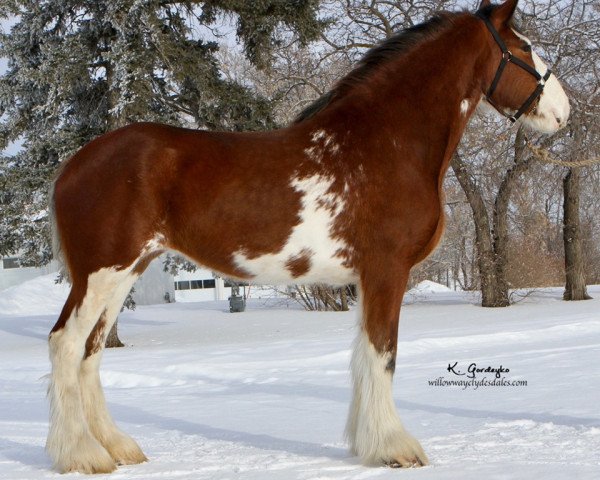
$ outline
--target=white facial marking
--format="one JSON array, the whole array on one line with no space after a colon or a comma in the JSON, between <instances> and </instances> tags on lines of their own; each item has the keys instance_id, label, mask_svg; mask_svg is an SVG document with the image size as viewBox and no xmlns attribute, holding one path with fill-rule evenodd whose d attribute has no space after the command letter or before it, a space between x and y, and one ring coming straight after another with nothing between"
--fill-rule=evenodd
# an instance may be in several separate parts
<instances>
[{"instance_id":1,"label":"white facial marking","mask_svg":"<svg viewBox=\"0 0 600 480\"><path fill-rule=\"evenodd\" d=\"M524 35L513 29L511 29L516 36L526 42L527 44L532 45L532 44L529 38Z\"/></svg>"},{"instance_id":2,"label":"white facial marking","mask_svg":"<svg viewBox=\"0 0 600 480\"><path fill-rule=\"evenodd\" d=\"M531 114L524 116L524 123L534 129L544 133L554 133L565 126L570 115L570 106L568 98L556 76L552 73L546 82L544 90L540 98L537 108ZM546 74L548 68L536 53L532 51L532 56L536 69L542 76Z\"/></svg>"},{"instance_id":3,"label":"white facial marking","mask_svg":"<svg viewBox=\"0 0 600 480\"><path fill-rule=\"evenodd\" d=\"M550 134L559 130L565 126L570 115L570 107L568 98L556 76L552 73L545 84L543 92L540 97L537 107L529 114L522 116L522 123L537 131ZM542 77L547 73L548 67L536 53L532 51L532 57L535 68ZM531 41L523 35L513 30L516 36L531 46Z\"/></svg>"},{"instance_id":4,"label":"white facial marking","mask_svg":"<svg viewBox=\"0 0 600 480\"><path fill-rule=\"evenodd\" d=\"M463 99L460 105L460 112L462 116L466 116L466 115L469 110L470 105L470 101L467 99Z\"/></svg>"},{"instance_id":5,"label":"white facial marking","mask_svg":"<svg viewBox=\"0 0 600 480\"><path fill-rule=\"evenodd\" d=\"M249 259L245 252L239 251L232 256L236 265L253 276L253 281L260 283L313 283L346 284L355 280L354 272L343 265L344 259L339 256L340 251L347 250L347 245L341 240L332 236L332 228L336 218L344 208L343 199L329 191L333 182L332 178L321 175L317 175L306 178L294 177L291 181L291 186L302 194L301 207L298 213L300 221L292 230L283 248L278 252ZM300 277L293 277L286 264L300 252L310 250L313 254L310 259L310 270Z\"/></svg>"}]
</instances>

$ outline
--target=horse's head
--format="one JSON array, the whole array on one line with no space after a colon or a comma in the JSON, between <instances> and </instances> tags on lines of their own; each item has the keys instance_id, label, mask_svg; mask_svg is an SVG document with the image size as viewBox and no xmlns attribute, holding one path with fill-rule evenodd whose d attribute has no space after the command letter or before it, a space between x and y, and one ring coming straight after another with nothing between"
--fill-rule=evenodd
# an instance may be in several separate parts
<instances>
[{"instance_id":1,"label":"horse's head","mask_svg":"<svg viewBox=\"0 0 600 480\"><path fill-rule=\"evenodd\" d=\"M527 38L516 30L512 23L512 18L519 0L506 0L502 5L492 5L489 0L483 0L476 14L481 20L481 27L489 44L490 60L487 64L486 84L482 85L484 100L493 106L498 112L507 117L513 122L521 118L524 124L543 133L553 133L566 125L570 112L569 101L560 83L536 53L532 51L531 42Z\"/></svg>"}]
</instances>

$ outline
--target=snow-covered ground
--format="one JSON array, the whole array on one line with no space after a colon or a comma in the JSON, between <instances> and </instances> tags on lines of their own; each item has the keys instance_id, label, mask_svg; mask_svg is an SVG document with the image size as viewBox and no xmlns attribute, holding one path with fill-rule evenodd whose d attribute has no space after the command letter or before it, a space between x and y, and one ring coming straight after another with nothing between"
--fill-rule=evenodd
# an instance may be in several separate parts
<instances>
[{"instance_id":1,"label":"snow-covered ground","mask_svg":"<svg viewBox=\"0 0 600 480\"><path fill-rule=\"evenodd\" d=\"M256 300L245 313L229 314L227 303L173 304L140 308L121 314L120 336L129 346L106 352L102 372L108 403L118 423L137 439L151 461L141 465L121 467L113 475L93 477L131 480L168 479L438 479L600 479L600 286L589 289L596 300L572 303L562 302L560 289L542 290L508 309L481 309L472 294L448 292L435 288L420 292L416 301L402 308L395 386L395 402L408 429L421 441L432 463L428 468L405 470L365 467L348 454L342 435L350 396L348 366L356 313L311 313L280 304L273 307ZM46 380L42 378L49 370L45 341L66 291L47 279L0 292L0 479L84 478L76 473L62 477L52 472L43 447L47 428ZM455 371L466 372L470 364L505 368L505 381L527 381L527 386L450 387L430 385L440 379L463 380L446 369L456 361ZM494 380L494 373L478 373L476 379Z\"/></svg>"}]
</instances>

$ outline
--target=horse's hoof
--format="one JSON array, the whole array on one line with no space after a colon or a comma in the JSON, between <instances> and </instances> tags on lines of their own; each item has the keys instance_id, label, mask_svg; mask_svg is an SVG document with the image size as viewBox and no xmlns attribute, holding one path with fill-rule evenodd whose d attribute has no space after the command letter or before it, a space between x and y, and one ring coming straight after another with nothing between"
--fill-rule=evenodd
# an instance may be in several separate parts
<instances>
[{"instance_id":1,"label":"horse's hoof","mask_svg":"<svg viewBox=\"0 0 600 480\"><path fill-rule=\"evenodd\" d=\"M131 465L143 463L149 460L135 441L130 436L118 430L108 442L102 442L104 446L115 462L119 465Z\"/></svg>"},{"instance_id":2,"label":"horse's hoof","mask_svg":"<svg viewBox=\"0 0 600 480\"><path fill-rule=\"evenodd\" d=\"M415 468L425 466L429 464L427 457L423 453L423 457L419 456L410 457L410 458L400 456L396 459L390 461L386 461L385 465L391 468Z\"/></svg>"},{"instance_id":3,"label":"horse's hoof","mask_svg":"<svg viewBox=\"0 0 600 480\"><path fill-rule=\"evenodd\" d=\"M77 442L72 450L62 458L57 458L54 464L56 470L61 473L76 472L84 474L95 474L110 473L116 470L117 466L114 460L104 448L93 438L89 436L81 439Z\"/></svg>"},{"instance_id":4,"label":"horse's hoof","mask_svg":"<svg viewBox=\"0 0 600 480\"><path fill-rule=\"evenodd\" d=\"M392 468L414 468L428 465L429 461L423 449L418 441L406 432L402 432L402 435L397 438L395 443L395 447L387 451L389 456L385 455L382 459L384 464Z\"/></svg>"}]
</instances>

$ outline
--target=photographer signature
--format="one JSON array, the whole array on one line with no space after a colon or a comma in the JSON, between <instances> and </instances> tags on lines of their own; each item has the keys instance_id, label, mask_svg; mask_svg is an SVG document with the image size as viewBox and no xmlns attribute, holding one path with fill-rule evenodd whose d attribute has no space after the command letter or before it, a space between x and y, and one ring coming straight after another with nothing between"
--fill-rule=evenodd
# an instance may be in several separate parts
<instances>
[{"instance_id":1,"label":"photographer signature","mask_svg":"<svg viewBox=\"0 0 600 480\"><path fill-rule=\"evenodd\" d=\"M475 378L477 373L494 373L496 378L501 378L502 374L510 372L510 368L505 368L501 365L496 368L490 366L484 367L478 367L476 363L471 363L468 367L466 372L461 372L457 367L458 362L455 362L453 365L449 363L448 366L447 371L459 376L466 376L471 379Z\"/></svg>"}]
</instances>

